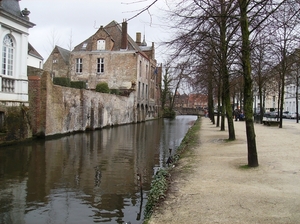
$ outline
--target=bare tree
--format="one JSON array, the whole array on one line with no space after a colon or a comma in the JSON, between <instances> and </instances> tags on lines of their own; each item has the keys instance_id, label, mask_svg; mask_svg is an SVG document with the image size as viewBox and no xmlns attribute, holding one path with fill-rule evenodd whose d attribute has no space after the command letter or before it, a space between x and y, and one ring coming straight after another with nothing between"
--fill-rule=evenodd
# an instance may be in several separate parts
<instances>
[{"instance_id":1,"label":"bare tree","mask_svg":"<svg viewBox=\"0 0 300 224\"><path fill-rule=\"evenodd\" d=\"M259 165L258 162L257 151L256 147L255 134L253 120L253 114L252 107L253 103L252 92L251 64L250 55L251 50L250 45L250 37L248 17L248 0L238 0L240 11L240 24L242 36L242 63L244 82L244 103L245 113L246 125L246 129L248 152L248 166L252 167L256 167Z\"/></svg>"},{"instance_id":2,"label":"bare tree","mask_svg":"<svg viewBox=\"0 0 300 224\"><path fill-rule=\"evenodd\" d=\"M255 110L254 112L257 117L259 113L259 122L262 123L263 118L265 111L264 103L265 99L264 97L267 87L267 83L273 78L271 72L269 72L273 66L273 64L271 61L271 46L268 35L263 32L259 32L256 36L254 41L252 41L252 53L251 57L254 86L253 91L255 100L258 98L260 103L259 108L257 108L257 105L255 101Z\"/></svg>"},{"instance_id":3,"label":"bare tree","mask_svg":"<svg viewBox=\"0 0 300 224\"><path fill-rule=\"evenodd\" d=\"M290 72L292 61L288 59L290 54L294 51L294 47L299 41L298 37L299 33L297 31L299 27L299 16L300 6L298 1L292 0L287 0L282 2L279 9L281 9L273 13L270 19L273 26L269 28L272 33L273 41L274 56L274 61L277 66L275 66L275 70L278 74L280 78L279 104L279 112L280 122L279 127L282 128L282 118L285 93L285 81L287 76Z\"/></svg>"},{"instance_id":4,"label":"bare tree","mask_svg":"<svg viewBox=\"0 0 300 224\"><path fill-rule=\"evenodd\" d=\"M229 62L230 50L234 51L230 45L238 45L239 42L234 42L234 37L238 36L238 27L240 28L241 52L235 51L239 56L240 54L243 79L243 93L246 129L248 153L248 167L254 167L258 166L258 162L253 119L253 85L251 57L251 41L258 33L264 31L263 27L269 25L269 19L285 3L291 4L292 0L277 1L253 0L240 0L236 1L232 0L220 0L202 1L182 0L177 3L176 8L172 14L171 20L176 21L177 35L170 44L176 47L177 51L173 54L173 58L177 58L182 57L187 58L192 57L196 49L204 43L208 43L207 39L212 39L218 42L214 50L219 57L218 63L219 72L222 82L218 85L222 86L222 102L226 109L228 123L228 127L233 124L231 115L229 115L230 109L229 73L230 64ZM229 127L229 139L235 139L234 132L230 131ZM282 88L284 88L284 79L282 79ZM219 29L214 29L217 25ZM213 32L218 35L212 35ZM239 22L237 27L236 21Z\"/></svg>"},{"instance_id":5,"label":"bare tree","mask_svg":"<svg viewBox=\"0 0 300 224\"><path fill-rule=\"evenodd\" d=\"M178 7L171 12L171 21L177 21L175 28L178 31L176 37L167 44L177 49L172 56L174 58L194 58L192 61L196 63L203 60L206 51L202 51L201 48L206 49L208 45L214 54L209 54L214 57L214 63L215 71L219 78L217 78L218 84L218 92L220 96L218 106L221 111L221 130L225 130L225 117L226 115L229 136L229 140L234 140L235 137L232 108L230 94L231 84L230 82L232 59L238 55L233 50L238 41L238 37L236 33L238 29L238 21L231 15L236 9L236 5L234 1L216 0L213 1L209 0L199 2L185 0L187 1L181 1L175 6ZM195 63L195 67L200 66ZM202 74L199 78L203 78Z\"/></svg>"},{"instance_id":6,"label":"bare tree","mask_svg":"<svg viewBox=\"0 0 300 224\"><path fill-rule=\"evenodd\" d=\"M299 80L300 76L300 49L296 49L290 56L289 54L288 60L290 63L291 64L289 73L287 76L286 81L286 85L290 85L295 86L295 92L294 89L286 89L286 92L285 92L288 96L295 97L296 117L296 123L299 123L299 101L298 103L299 97L299 88L300 84Z\"/></svg>"}]
</instances>

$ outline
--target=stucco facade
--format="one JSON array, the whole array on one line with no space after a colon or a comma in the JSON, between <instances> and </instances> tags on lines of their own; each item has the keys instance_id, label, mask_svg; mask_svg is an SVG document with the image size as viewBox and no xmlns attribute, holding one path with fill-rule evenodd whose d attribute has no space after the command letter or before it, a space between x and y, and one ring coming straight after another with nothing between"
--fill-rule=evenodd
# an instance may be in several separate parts
<instances>
[{"instance_id":1,"label":"stucco facade","mask_svg":"<svg viewBox=\"0 0 300 224\"><path fill-rule=\"evenodd\" d=\"M27 66L28 38L28 30L34 26L34 24L30 22L28 16L30 12L26 9L21 11L17 0L2 0L0 3L0 47L1 51L0 58L1 63L0 84L0 100L2 105L7 106L19 105L21 103L28 103L28 89Z\"/></svg>"}]
</instances>

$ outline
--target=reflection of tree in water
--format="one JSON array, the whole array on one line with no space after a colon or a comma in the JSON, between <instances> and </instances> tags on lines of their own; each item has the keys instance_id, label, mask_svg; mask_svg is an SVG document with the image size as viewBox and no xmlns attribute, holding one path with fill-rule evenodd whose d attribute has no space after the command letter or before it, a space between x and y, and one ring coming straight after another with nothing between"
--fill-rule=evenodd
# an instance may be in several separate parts
<instances>
[{"instance_id":1,"label":"reflection of tree in water","mask_svg":"<svg viewBox=\"0 0 300 224\"><path fill-rule=\"evenodd\" d=\"M137 182L139 186L140 190L140 194L141 200L140 204L139 211L137 214L137 216L136 220L140 220L141 218L143 203L143 193L142 182L142 178L140 174L138 172L137 177Z\"/></svg>"}]
</instances>

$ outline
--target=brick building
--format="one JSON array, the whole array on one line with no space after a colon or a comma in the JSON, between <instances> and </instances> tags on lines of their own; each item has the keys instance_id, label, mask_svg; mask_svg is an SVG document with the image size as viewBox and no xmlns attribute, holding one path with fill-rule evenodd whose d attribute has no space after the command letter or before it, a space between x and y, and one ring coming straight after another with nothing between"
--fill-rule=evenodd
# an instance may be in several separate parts
<instances>
[{"instance_id":1,"label":"brick building","mask_svg":"<svg viewBox=\"0 0 300 224\"><path fill-rule=\"evenodd\" d=\"M180 110L180 108L188 108L193 109L202 110L205 108L207 108L208 104L207 95L203 94L181 94L177 93L175 97L175 99L174 106L176 110Z\"/></svg>"}]
</instances>

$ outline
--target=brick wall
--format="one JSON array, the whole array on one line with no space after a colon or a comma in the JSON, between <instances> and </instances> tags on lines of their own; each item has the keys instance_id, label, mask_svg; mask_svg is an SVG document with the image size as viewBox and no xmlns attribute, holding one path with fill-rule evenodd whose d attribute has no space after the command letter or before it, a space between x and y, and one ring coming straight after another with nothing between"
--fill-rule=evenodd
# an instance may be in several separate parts
<instances>
[{"instance_id":1,"label":"brick wall","mask_svg":"<svg viewBox=\"0 0 300 224\"><path fill-rule=\"evenodd\" d=\"M42 75L44 71L43 70L31 67L28 67L28 85L29 93L28 91L29 99L29 114L31 122L32 133L37 136L44 135L44 128L41 128L44 126L45 114L45 108L43 108L42 101L42 89L41 87L42 83L41 81Z\"/></svg>"}]
</instances>

